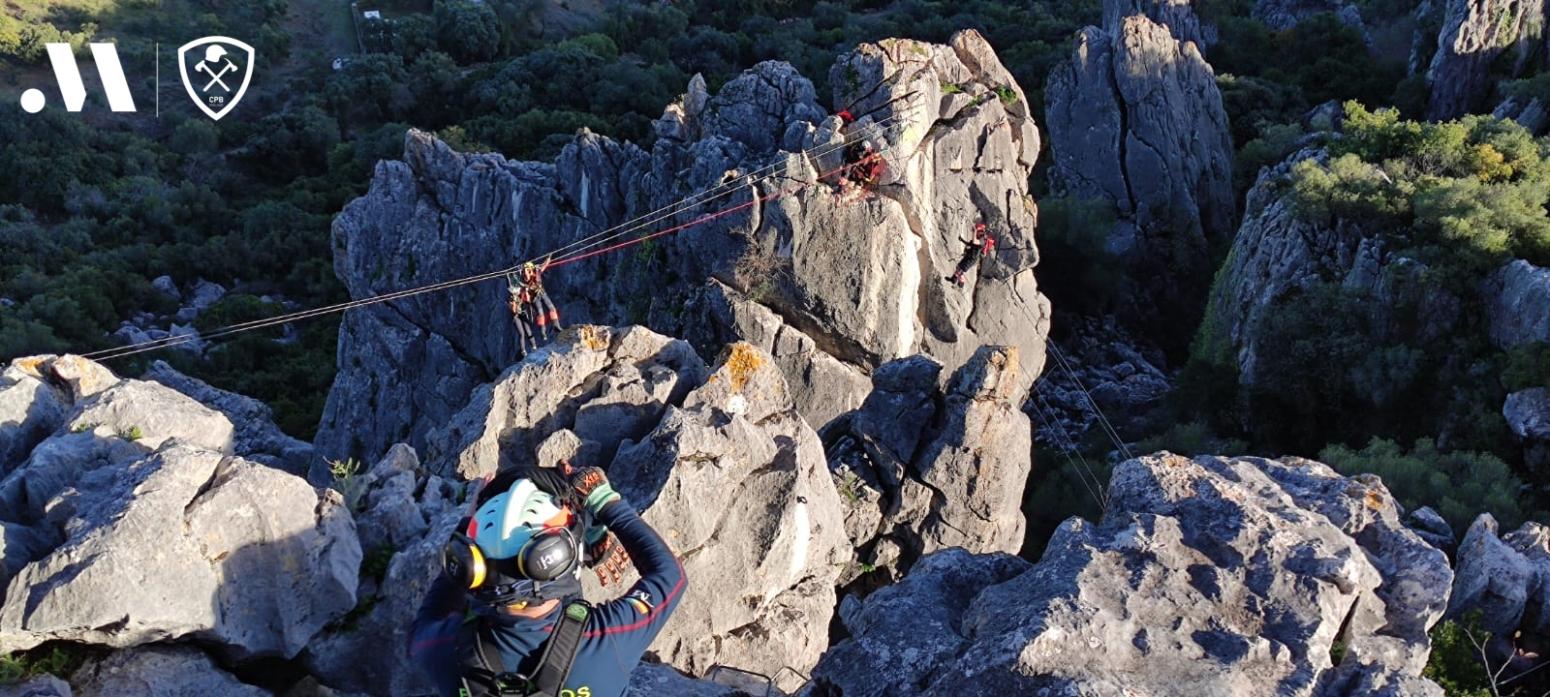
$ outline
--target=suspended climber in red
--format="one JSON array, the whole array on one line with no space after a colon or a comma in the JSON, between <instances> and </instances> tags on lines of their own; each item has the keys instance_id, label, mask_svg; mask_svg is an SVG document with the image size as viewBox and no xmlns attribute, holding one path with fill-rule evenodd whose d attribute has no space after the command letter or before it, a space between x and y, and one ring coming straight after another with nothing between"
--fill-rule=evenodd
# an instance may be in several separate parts
<instances>
[{"instance_id":1,"label":"suspended climber in red","mask_svg":"<svg viewBox=\"0 0 1550 697\"><path fill-rule=\"evenodd\" d=\"M543 288L542 275L550 266L552 259L546 259L541 267L530 261L523 264L521 271L521 280L533 303L536 316L536 323L544 340L548 341L550 325L557 334L561 329L558 310Z\"/></svg>"},{"instance_id":2,"label":"suspended climber in red","mask_svg":"<svg viewBox=\"0 0 1550 697\"><path fill-rule=\"evenodd\" d=\"M993 235L989 232L985 223L982 221L975 223L973 240L959 240L965 244L965 250L953 274L947 278L961 288L965 285L965 277L968 271L975 266L982 256L988 256L994 253L996 241Z\"/></svg>"}]
</instances>

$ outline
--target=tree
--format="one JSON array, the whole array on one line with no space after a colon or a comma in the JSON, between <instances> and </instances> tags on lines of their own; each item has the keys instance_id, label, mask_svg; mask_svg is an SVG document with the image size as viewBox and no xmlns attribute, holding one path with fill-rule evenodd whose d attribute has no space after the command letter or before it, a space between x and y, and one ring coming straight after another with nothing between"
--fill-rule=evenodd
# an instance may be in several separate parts
<instances>
[{"instance_id":1,"label":"tree","mask_svg":"<svg viewBox=\"0 0 1550 697\"><path fill-rule=\"evenodd\" d=\"M480 62L494 59L499 53L501 38L500 24L495 14L485 3L466 0L436 0L434 14L438 44L443 51L464 63Z\"/></svg>"},{"instance_id":2,"label":"tree","mask_svg":"<svg viewBox=\"0 0 1550 697\"><path fill-rule=\"evenodd\" d=\"M1517 496L1523 485L1506 463L1490 454L1471 452L1442 452L1431 439L1419 439L1408 453L1393 441L1374 437L1363 449L1355 450L1342 445L1328 446L1318 457L1344 475L1375 474L1382 480L1392 494L1409 510L1431 505L1456 531L1464 531L1481 512L1490 512L1508 530L1523 523L1524 513Z\"/></svg>"}]
</instances>

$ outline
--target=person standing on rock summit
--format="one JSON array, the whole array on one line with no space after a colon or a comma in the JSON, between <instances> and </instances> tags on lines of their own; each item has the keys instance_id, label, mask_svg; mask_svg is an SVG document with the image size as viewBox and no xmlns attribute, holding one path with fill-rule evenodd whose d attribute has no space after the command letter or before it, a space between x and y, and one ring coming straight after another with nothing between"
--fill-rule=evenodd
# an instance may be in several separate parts
<instances>
[{"instance_id":1,"label":"person standing on rock summit","mask_svg":"<svg viewBox=\"0 0 1550 697\"><path fill-rule=\"evenodd\" d=\"M445 697L528 695L551 697L619 697L627 687L631 672L674 612L687 586L684 570L666 543L610 485L601 470L593 466L573 470L562 462L563 469L529 467L498 475L476 495L473 516L463 521L446 548L443 574L432 584L411 627L409 653ZM605 586L620 579L623 568L633 561L641 577L623 596L594 607L581 599L581 569L589 563Z\"/></svg>"},{"instance_id":2,"label":"person standing on rock summit","mask_svg":"<svg viewBox=\"0 0 1550 697\"><path fill-rule=\"evenodd\" d=\"M977 264L982 256L988 256L994 252L996 240L989 232L985 223L982 221L975 223L973 240L959 240L965 244L965 250L953 274L946 278L961 288L965 285L965 279L967 272Z\"/></svg>"}]
</instances>

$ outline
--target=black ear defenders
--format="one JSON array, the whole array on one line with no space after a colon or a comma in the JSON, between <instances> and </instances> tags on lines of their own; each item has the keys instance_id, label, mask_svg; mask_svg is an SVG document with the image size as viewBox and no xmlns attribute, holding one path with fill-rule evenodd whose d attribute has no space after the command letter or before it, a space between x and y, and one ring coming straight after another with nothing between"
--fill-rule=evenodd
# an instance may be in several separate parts
<instances>
[{"instance_id":1,"label":"black ear defenders","mask_svg":"<svg viewBox=\"0 0 1550 697\"><path fill-rule=\"evenodd\" d=\"M583 561L583 552L580 540L567 526L540 530L526 543L512 559L487 559L474 540L466 534L454 533L443 552L443 568L447 575L468 591L478 591L490 586L528 580L540 582L552 582L574 573ZM458 529L466 529L469 521L465 520Z\"/></svg>"}]
</instances>

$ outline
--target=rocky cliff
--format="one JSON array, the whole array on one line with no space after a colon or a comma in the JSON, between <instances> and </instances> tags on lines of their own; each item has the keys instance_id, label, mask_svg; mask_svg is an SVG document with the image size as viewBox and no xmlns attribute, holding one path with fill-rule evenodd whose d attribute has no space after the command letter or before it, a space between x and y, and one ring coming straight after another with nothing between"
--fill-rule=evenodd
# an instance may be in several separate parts
<instances>
[{"instance_id":1,"label":"rocky cliff","mask_svg":"<svg viewBox=\"0 0 1550 697\"><path fill-rule=\"evenodd\" d=\"M790 381L803 415L816 427L861 404L871 371L885 361L924 351L955 370L984 343L1015 345L1021 352L1025 387L1041 371L1049 310L1033 276L1035 210L1026 185L1040 142L1023 93L981 37L970 30L943 46L902 40L863 45L838 60L831 74L832 103L862 117L848 132L820 105L810 82L784 63L761 63L710 95L698 78L656 124L658 138L650 151L584 132L553 163L513 162L496 155L462 154L422 133L410 132L402 161L379 163L369 193L348 205L335 222L336 272L356 298L501 268L559 248L725 183L724 195L643 228L652 231L746 203L749 207L642 245L551 271L545 283L569 321L640 322L691 341L706 354L733 340L746 340L771 353ZM431 429L454 415L471 389L498 376L515 355L501 284L492 282L353 310L343 320L338 355L339 372L317 440L320 455L375 457L400 440L424 451ZM817 178L840 165L836 145L863 132L883 146L889 172L875 195L847 201ZM959 289L948 280L976 220L984 220L999 239L998 248ZM749 179L766 166L777 176Z\"/></svg>"},{"instance_id":2,"label":"rocky cliff","mask_svg":"<svg viewBox=\"0 0 1550 697\"><path fill-rule=\"evenodd\" d=\"M1055 194L1108 204L1117 216L1106 242L1107 251L1122 261L1131 280L1122 296L1120 315L1175 350L1187 343L1187 327L1193 326L1210 282L1210 246L1231 240L1236 217L1231 170L1233 153L1226 115L1212 70L1195 43L1178 39L1169 28L1182 23L1161 24L1123 4L1106 12L1104 27L1088 27L1078 35L1071 58L1053 69L1046 90L1048 124L1054 161L1049 176ZM1173 7L1175 13L1190 13L1189 7Z\"/></svg>"},{"instance_id":3,"label":"rocky cliff","mask_svg":"<svg viewBox=\"0 0 1550 697\"><path fill-rule=\"evenodd\" d=\"M1441 26L1426 74L1431 93L1427 116L1432 119L1452 119L1477 110L1500 78L1520 76L1537 62L1544 60L1546 15L1543 0L1445 0L1426 9L1440 17Z\"/></svg>"},{"instance_id":4,"label":"rocky cliff","mask_svg":"<svg viewBox=\"0 0 1550 697\"><path fill-rule=\"evenodd\" d=\"M1016 351L1004 346L981 349L940 387L940 364L921 355L883 365L862 408L847 416L828 461L774 357L747 343L733 344L707 366L687 344L640 328L580 327L472 394L458 415L431 438L443 448L423 461L405 444L330 490L315 490L296 474L229 454L223 415L165 387L123 379L81 358L31 359L13 363L0 403L33 416L0 425L0 436L43 433L9 469L39 467L38 456L66 446L100 454L43 505L41 519L15 508L6 512L6 565L12 575L0 611L0 646L9 651L46 644L88 656L66 682L42 678L22 688L29 695L337 694L424 695L427 688L399 648L465 496L458 479L502 463L613 455L609 474L680 553L692 581L680 610L656 644L632 679L634 695L729 695L729 688L686 677L727 665L766 674L812 673L805 695L928 695L978 691L1061 694L1163 694L1185 681L1206 694L1363 695L1441 695L1420 673L1429 652L1427 630L1445 611L1483 608L1498 625L1541 628L1543 532L1533 525L1500 541L1485 518L1464 538L1456 579L1430 528L1419 532L1375 477L1341 477L1322 464L1296 459L1141 457L1116 467L1102 521L1067 520L1036 564L1003 553L1020 542L1020 482L1029 471L1027 420L1014 407ZM880 534L922 556L870 595L837 595L865 534ZM154 417L173 413L204 428L172 436ZM899 481L895 489L855 484L861 466ZM109 406L122 423L79 431L80 420L102 418ZM129 441L135 448L99 449L78 436ZM138 438L108 434L129 421L142 425ZM536 394L566 395L557 403L532 399Z\"/></svg>"},{"instance_id":5,"label":"rocky cliff","mask_svg":"<svg viewBox=\"0 0 1550 697\"><path fill-rule=\"evenodd\" d=\"M955 549L927 556L904 581L841 609L849 637L832 648L814 671L814 695L1044 694L1049 695L1175 694L1185 684L1193 695L1443 695L1442 689L1419 675L1429 652L1428 628L1445 612L1452 575L1445 556L1400 523L1402 512L1380 482L1370 478L1343 478L1316 461L1206 458L1191 460L1165 453L1124 462L1114 472L1108 509L1101 523L1071 518L1057 530L1037 565L1002 555L971 555Z\"/></svg>"}]
</instances>

